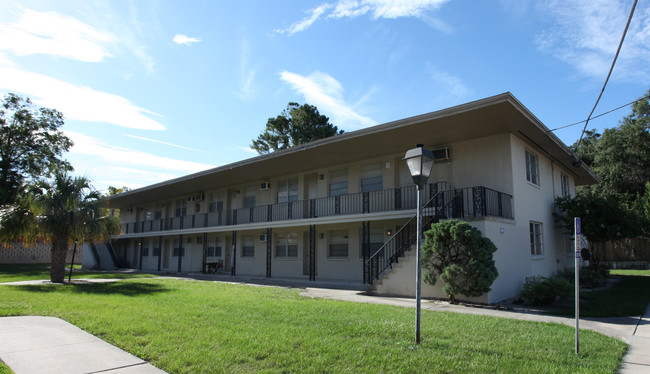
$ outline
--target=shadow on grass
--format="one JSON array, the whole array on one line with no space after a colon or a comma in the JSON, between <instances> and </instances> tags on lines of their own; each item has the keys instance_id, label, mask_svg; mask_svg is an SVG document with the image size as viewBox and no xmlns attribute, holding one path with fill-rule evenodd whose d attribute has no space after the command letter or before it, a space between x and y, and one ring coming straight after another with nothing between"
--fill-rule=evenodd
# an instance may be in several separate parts
<instances>
[{"instance_id":1,"label":"shadow on grass","mask_svg":"<svg viewBox=\"0 0 650 374\"><path fill-rule=\"evenodd\" d=\"M171 289L159 283L123 282L111 282L109 283L97 283L53 285L55 284L45 285L29 285L15 286L20 289L30 292L48 293L55 292L66 292L90 294L122 295L131 297L149 295L167 292L171 291Z\"/></svg>"}]
</instances>

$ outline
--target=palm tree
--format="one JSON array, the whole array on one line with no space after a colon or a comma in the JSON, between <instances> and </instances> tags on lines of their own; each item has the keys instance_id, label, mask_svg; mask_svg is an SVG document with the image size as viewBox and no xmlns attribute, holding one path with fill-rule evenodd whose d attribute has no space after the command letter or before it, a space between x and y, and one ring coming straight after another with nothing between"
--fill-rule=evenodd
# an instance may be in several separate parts
<instances>
[{"instance_id":1,"label":"palm tree","mask_svg":"<svg viewBox=\"0 0 650 374\"><path fill-rule=\"evenodd\" d=\"M69 246L74 240L87 241L105 239L119 232L119 225L116 219L108 214L107 203L95 189L91 188L88 178L71 176L66 170L56 171L51 179L42 179L27 187L25 192L13 206L5 207L0 213L0 242L10 242L18 240L29 242L43 240L51 242L51 263L50 278L52 282L63 283L65 276L65 260Z\"/></svg>"}]
</instances>

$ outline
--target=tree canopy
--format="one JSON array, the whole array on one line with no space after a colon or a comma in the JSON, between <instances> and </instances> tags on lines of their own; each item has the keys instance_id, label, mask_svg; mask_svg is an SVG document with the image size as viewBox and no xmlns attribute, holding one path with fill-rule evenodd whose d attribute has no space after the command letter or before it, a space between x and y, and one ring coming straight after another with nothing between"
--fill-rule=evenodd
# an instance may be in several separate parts
<instances>
[{"instance_id":1,"label":"tree canopy","mask_svg":"<svg viewBox=\"0 0 650 374\"><path fill-rule=\"evenodd\" d=\"M587 131L582 143L573 145L574 150L581 158L600 178L601 182L595 185L578 187L577 193L583 196L596 196L607 199L614 199L620 202L629 210L634 211L636 202L644 197L647 192L646 185L650 180L650 113L650 89L645 96L633 104L632 113L622 119L618 127L606 129L601 135L595 131Z\"/></svg>"},{"instance_id":2,"label":"tree canopy","mask_svg":"<svg viewBox=\"0 0 650 374\"><path fill-rule=\"evenodd\" d=\"M55 169L71 170L70 164L61 158L63 152L67 151L73 144L59 129L64 123L63 116L59 111L35 106L29 98L25 99L9 92L0 104L0 206L13 203L17 198L22 189L23 183L28 180L35 180L43 176L50 176Z\"/></svg>"},{"instance_id":3,"label":"tree canopy","mask_svg":"<svg viewBox=\"0 0 650 374\"><path fill-rule=\"evenodd\" d=\"M282 113L276 117L268 119L265 130L251 143L251 148L258 152L258 154L263 154L292 147L297 145L332 136L344 133L344 131L331 124L328 117L320 114L316 107L308 104L299 105L298 103L290 102Z\"/></svg>"},{"instance_id":4,"label":"tree canopy","mask_svg":"<svg viewBox=\"0 0 650 374\"><path fill-rule=\"evenodd\" d=\"M15 203L0 210L0 242L12 242L18 240L29 242L43 240L51 242L51 282L63 283L65 273L65 260L69 244L75 240L82 242L104 239L119 232L119 224L115 218L109 215L105 199L101 199L101 195L91 187L88 180L83 177L73 177L68 172L58 169L51 178L42 178L28 186L26 192L20 194Z\"/></svg>"}]
</instances>

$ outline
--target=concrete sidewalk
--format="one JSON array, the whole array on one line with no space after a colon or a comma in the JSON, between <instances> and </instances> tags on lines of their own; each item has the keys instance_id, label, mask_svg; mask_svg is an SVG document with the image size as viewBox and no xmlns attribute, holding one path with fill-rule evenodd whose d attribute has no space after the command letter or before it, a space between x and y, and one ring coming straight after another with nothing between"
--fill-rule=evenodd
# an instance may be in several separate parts
<instances>
[{"instance_id":1,"label":"concrete sidewalk","mask_svg":"<svg viewBox=\"0 0 650 374\"><path fill-rule=\"evenodd\" d=\"M44 373L55 374L88 373L153 374L165 373L144 361L90 334L67 322L57 318L49 317L25 316L27 317L0 317L0 358L17 374L40 374Z\"/></svg>"}]
</instances>

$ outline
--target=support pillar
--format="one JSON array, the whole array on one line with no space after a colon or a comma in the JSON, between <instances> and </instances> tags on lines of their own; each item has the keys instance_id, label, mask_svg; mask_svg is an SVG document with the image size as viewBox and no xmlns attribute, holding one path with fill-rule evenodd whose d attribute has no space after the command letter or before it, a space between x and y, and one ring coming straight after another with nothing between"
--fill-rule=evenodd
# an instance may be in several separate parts
<instances>
[{"instance_id":1,"label":"support pillar","mask_svg":"<svg viewBox=\"0 0 650 374\"><path fill-rule=\"evenodd\" d=\"M177 272L180 273L181 273L182 266L183 248L183 235L181 234L179 235L179 239L178 248L179 246L178 253L178 265Z\"/></svg>"},{"instance_id":2,"label":"support pillar","mask_svg":"<svg viewBox=\"0 0 650 374\"><path fill-rule=\"evenodd\" d=\"M309 230L309 236L310 234L309 241L309 281L315 281L316 279L316 225L310 225Z\"/></svg>"},{"instance_id":3,"label":"support pillar","mask_svg":"<svg viewBox=\"0 0 650 374\"><path fill-rule=\"evenodd\" d=\"M370 221L366 221L362 223L362 255L363 261L362 265L363 269L363 283L369 283L369 278L368 260L370 256Z\"/></svg>"},{"instance_id":4,"label":"support pillar","mask_svg":"<svg viewBox=\"0 0 650 374\"><path fill-rule=\"evenodd\" d=\"M206 271L207 251L207 232L203 234L203 247L202 266L202 273L206 274L205 273Z\"/></svg>"},{"instance_id":5,"label":"support pillar","mask_svg":"<svg viewBox=\"0 0 650 374\"><path fill-rule=\"evenodd\" d=\"M237 231L233 231L232 234L232 244L231 265L231 276L235 276L236 274L236 257L237 237ZM237 211L233 211L234 214Z\"/></svg>"},{"instance_id":6,"label":"support pillar","mask_svg":"<svg viewBox=\"0 0 650 374\"><path fill-rule=\"evenodd\" d=\"M160 271L161 271L161 263L162 251L163 237L161 236L159 236L158 245L158 251L157 266L157 270Z\"/></svg>"},{"instance_id":7,"label":"support pillar","mask_svg":"<svg viewBox=\"0 0 650 374\"><path fill-rule=\"evenodd\" d=\"M266 278L271 278L272 256L272 229L267 227L266 240Z\"/></svg>"}]
</instances>

